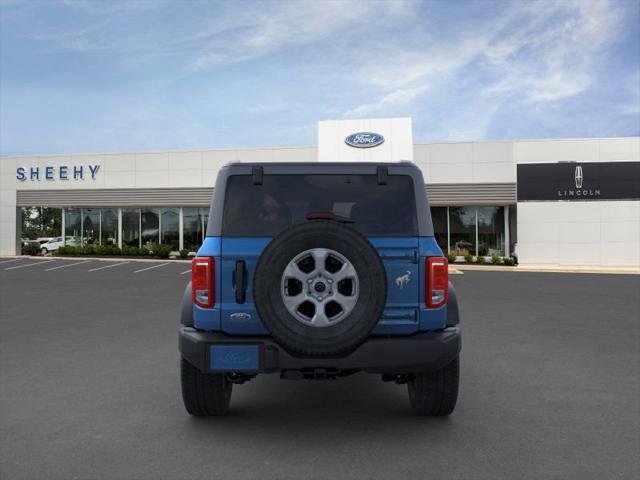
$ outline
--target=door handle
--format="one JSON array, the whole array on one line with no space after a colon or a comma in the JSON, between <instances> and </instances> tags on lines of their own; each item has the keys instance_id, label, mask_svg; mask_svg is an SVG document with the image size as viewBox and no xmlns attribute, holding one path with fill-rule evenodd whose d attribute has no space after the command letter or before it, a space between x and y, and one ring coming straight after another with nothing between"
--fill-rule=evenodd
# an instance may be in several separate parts
<instances>
[{"instance_id":1,"label":"door handle","mask_svg":"<svg viewBox=\"0 0 640 480\"><path fill-rule=\"evenodd\" d=\"M235 292L235 297L236 303L240 304L244 304L246 301L245 274L246 275L245 261L241 260L236 262L234 274Z\"/></svg>"}]
</instances>

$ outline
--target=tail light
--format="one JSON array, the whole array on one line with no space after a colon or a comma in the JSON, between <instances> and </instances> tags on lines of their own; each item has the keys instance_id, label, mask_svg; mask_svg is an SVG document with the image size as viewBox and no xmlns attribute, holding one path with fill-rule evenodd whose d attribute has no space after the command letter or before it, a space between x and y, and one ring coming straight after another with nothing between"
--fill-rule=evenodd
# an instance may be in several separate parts
<instances>
[{"instance_id":1,"label":"tail light","mask_svg":"<svg viewBox=\"0 0 640 480\"><path fill-rule=\"evenodd\" d=\"M426 303L428 307L433 308L439 307L447 303L448 297L448 263L446 258L442 257L428 257L425 259L426 267Z\"/></svg>"},{"instance_id":2,"label":"tail light","mask_svg":"<svg viewBox=\"0 0 640 480\"><path fill-rule=\"evenodd\" d=\"M194 304L204 308L212 308L214 305L215 287L214 278L214 268L215 262L213 257L195 257L192 261L192 299Z\"/></svg>"}]
</instances>

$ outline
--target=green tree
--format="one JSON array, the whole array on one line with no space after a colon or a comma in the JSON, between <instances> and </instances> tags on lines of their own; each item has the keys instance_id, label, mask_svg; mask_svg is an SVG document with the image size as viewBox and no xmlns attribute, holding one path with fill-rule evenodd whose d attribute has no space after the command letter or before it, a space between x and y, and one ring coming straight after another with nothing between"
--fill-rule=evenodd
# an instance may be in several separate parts
<instances>
[{"instance_id":1,"label":"green tree","mask_svg":"<svg viewBox=\"0 0 640 480\"><path fill-rule=\"evenodd\" d=\"M39 237L49 237L60 236L62 233L62 228L61 209L48 207L26 207L22 209L22 238L35 239Z\"/></svg>"}]
</instances>

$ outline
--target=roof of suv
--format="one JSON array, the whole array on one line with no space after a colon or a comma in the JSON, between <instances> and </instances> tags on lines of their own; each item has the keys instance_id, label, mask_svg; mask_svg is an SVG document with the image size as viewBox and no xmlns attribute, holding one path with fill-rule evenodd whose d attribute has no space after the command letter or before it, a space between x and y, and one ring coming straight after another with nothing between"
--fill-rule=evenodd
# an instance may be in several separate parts
<instances>
[{"instance_id":1,"label":"roof of suv","mask_svg":"<svg viewBox=\"0 0 640 480\"><path fill-rule=\"evenodd\" d=\"M412 178L416 202L416 211L418 219L419 236L433 236L433 228L430 210L425 192L423 175L420 169L413 162L403 161L401 162L254 162L250 163L236 162L225 164L219 172L217 177L207 230L207 236L220 236L222 231L222 216L228 178L233 175L254 175L256 167L260 167L259 177L266 175L293 175L298 174L307 175L311 174L334 175L380 175L379 167L384 167L386 171L382 175L407 175ZM256 185L260 185L262 181L259 179Z\"/></svg>"},{"instance_id":2,"label":"roof of suv","mask_svg":"<svg viewBox=\"0 0 640 480\"><path fill-rule=\"evenodd\" d=\"M352 167L357 166L380 166L395 167L399 166L408 167L417 167L412 161L386 162L309 162L247 162L237 161L228 163L222 167L251 166L249 167L258 166L308 166L312 167L333 166L348 166Z\"/></svg>"}]
</instances>

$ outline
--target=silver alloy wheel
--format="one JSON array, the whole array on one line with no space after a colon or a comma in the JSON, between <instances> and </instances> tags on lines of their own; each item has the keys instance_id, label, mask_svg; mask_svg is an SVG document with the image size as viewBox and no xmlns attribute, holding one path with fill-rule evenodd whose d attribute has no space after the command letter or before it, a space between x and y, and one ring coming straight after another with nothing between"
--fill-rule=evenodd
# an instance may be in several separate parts
<instances>
[{"instance_id":1,"label":"silver alloy wheel","mask_svg":"<svg viewBox=\"0 0 640 480\"><path fill-rule=\"evenodd\" d=\"M335 325L348 316L356 305L358 297L359 285L357 272L349 260L341 254L333 250L321 248L314 248L300 253L288 263L283 273L281 283L281 294L285 307L297 320L306 325L314 327L325 327Z\"/></svg>"}]
</instances>

